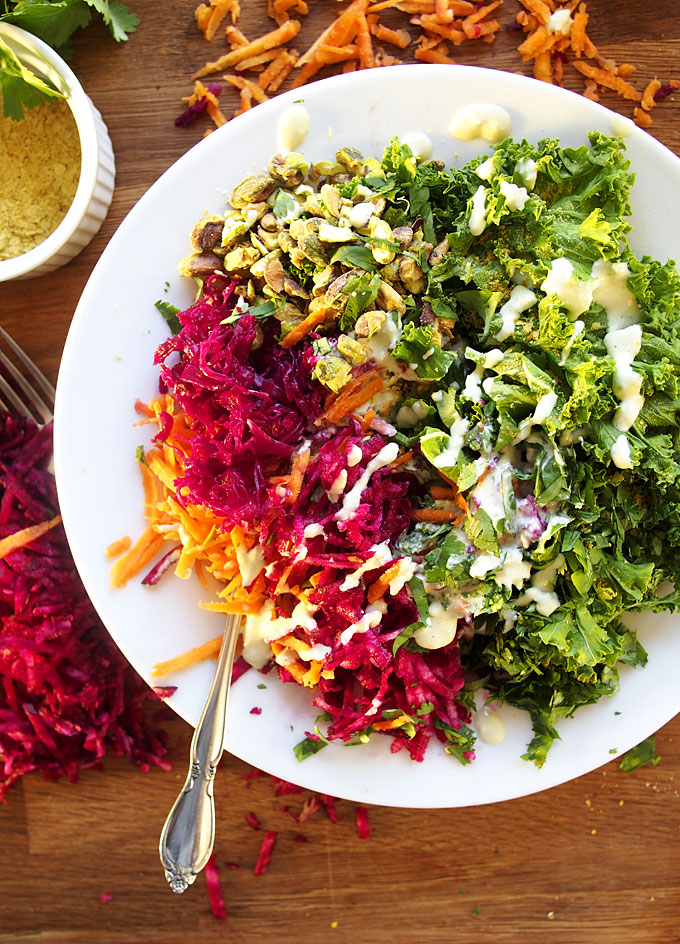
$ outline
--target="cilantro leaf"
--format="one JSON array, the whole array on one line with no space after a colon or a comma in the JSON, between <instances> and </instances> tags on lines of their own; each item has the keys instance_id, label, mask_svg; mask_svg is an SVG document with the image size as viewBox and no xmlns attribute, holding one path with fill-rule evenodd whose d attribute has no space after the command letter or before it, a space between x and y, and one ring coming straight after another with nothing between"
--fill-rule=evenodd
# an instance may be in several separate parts
<instances>
[{"instance_id":1,"label":"cilantro leaf","mask_svg":"<svg viewBox=\"0 0 680 944\"><path fill-rule=\"evenodd\" d=\"M162 300L158 300L153 304L167 323L173 336L178 334L182 326L177 316L181 310L168 302Z\"/></svg>"},{"instance_id":2,"label":"cilantro leaf","mask_svg":"<svg viewBox=\"0 0 680 944\"><path fill-rule=\"evenodd\" d=\"M114 0L84 0L87 4L99 12L116 42L126 41L129 34L135 31L139 23L139 17L135 14L131 13L127 6Z\"/></svg>"},{"instance_id":3,"label":"cilantro leaf","mask_svg":"<svg viewBox=\"0 0 680 944\"><path fill-rule=\"evenodd\" d=\"M54 48L67 59L70 55L70 38L77 29L90 25L93 10L100 14L116 41L124 41L140 22L138 16L130 12L126 5L108 0L10 0L5 0L3 6L6 12L0 16L0 21L11 23L32 33ZM17 120L22 119L24 107L31 108L44 102L43 96L54 97L59 94L37 75L21 64L8 44L0 40L0 89L2 93L4 115Z\"/></svg>"}]
</instances>

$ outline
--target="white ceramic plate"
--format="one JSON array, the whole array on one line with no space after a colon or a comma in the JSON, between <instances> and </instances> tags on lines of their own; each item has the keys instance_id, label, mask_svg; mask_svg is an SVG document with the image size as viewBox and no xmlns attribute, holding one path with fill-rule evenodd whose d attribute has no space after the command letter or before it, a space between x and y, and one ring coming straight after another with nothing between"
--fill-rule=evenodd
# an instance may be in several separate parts
<instances>
[{"instance_id":1,"label":"white ceramic plate","mask_svg":"<svg viewBox=\"0 0 680 944\"><path fill-rule=\"evenodd\" d=\"M103 254L83 294L68 337L59 377L55 433L55 459L61 509L71 547L85 586L110 633L132 664L148 681L150 666L221 634L222 618L197 608L205 594L198 582L166 579L151 589L134 582L123 590L110 591L105 546L125 533L135 538L143 528L141 484L134 460L135 448L152 435L147 427L135 427L134 398L149 399L157 391L157 374L152 364L154 349L168 333L153 303L162 298L184 308L192 301L193 284L176 276L176 262L188 253L189 230L204 211L221 212L230 189L246 175L264 167L275 150L275 125L281 111L302 97L312 119L304 150L312 160L331 159L339 146L349 143L378 158L391 136L422 130L432 136L434 155L455 166L490 148L484 141L458 142L446 133L455 110L470 102L492 102L506 107L512 118L512 136L535 141L549 135L571 146L585 143L589 128L611 133L618 115L575 94L517 75L468 67L418 65L373 70L326 80L263 104L201 141L158 180L126 218ZM390 738L375 737L370 745L349 748L336 743L301 764L291 752L315 717L309 692L250 671L234 686L226 744L229 751L260 768L314 790L364 802L407 807L455 807L505 800L551 787L602 765L652 733L680 710L680 688L669 683L668 667L680 664L679 618L663 615L635 621L650 657L645 670L622 669L621 692L559 724L560 736L542 770L519 759L531 734L527 716L504 707L507 736L499 746L478 742L477 761L464 768L433 744L423 764L412 763L406 753L389 754ZM680 216L680 160L646 133L634 127L626 143L635 172L633 248L664 260L677 249L675 223ZM213 663L197 665L163 681L179 686L169 704L183 717L195 725L209 685ZM260 716L248 713L254 705L262 708Z\"/></svg>"}]
</instances>

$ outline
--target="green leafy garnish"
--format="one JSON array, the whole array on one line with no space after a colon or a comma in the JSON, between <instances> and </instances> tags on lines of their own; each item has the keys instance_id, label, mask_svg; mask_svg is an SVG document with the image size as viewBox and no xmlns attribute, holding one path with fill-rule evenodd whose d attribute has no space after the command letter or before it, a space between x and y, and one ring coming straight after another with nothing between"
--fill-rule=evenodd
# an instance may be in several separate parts
<instances>
[{"instance_id":1,"label":"green leafy garnish","mask_svg":"<svg viewBox=\"0 0 680 944\"><path fill-rule=\"evenodd\" d=\"M100 15L115 40L119 42L127 40L130 33L134 32L139 22L138 15L131 13L125 4L108 0L0 0L0 21L11 23L34 34L67 58L70 56L70 38L78 28L86 27L91 21L93 12ZM22 65L12 48L0 39L0 88L5 116L18 120L23 117L24 108L32 108L61 93L47 85L40 77Z\"/></svg>"},{"instance_id":2,"label":"green leafy garnish","mask_svg":"<svg viewBox=\"0 0 680 944\"><path fill-rule=\"evenodd\" d=\"M317 753L327 746L328 742L324 740L319 740L308 737L306 737L294 746L293 750L296 757L300 762Z\"/></svg>"},{"instance_id":3,"label":"green leafy garnish","mask_svg":"<svg viewBox=\"0 0 680 944\"><path fill-rule=\"evenodd\" d=\"M622 771L629 772L646 765L656 766L660 760L660 756L656 754L655 739L656 735L652 735L627 752L620 761L619 766Z\"/></svg>"},{"instance_id":4,"label":"green leafy garnish","mask_svg":"<svg viewBox=\"0 0 680 944\"><path fill-rule=\"evenodd\" d=\"M181 330L182 326L177 316L181 310L168 302L162 300L158 300L154 304L157 309L167 323L172 335L176 335Z\"/></svg>"}]
</instances>

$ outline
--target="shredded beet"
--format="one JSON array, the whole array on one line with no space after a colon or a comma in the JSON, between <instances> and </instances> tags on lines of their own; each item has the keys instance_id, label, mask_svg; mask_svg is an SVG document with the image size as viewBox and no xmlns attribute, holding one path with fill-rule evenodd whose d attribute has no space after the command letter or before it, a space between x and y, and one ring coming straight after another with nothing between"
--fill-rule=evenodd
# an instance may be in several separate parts
<instances>
[{"instance_id":1,"label":"shredded beet","mask_svg":"<svg viewBox=\"0 0 680 944\"><path fill-rule=\"evenodd\" d=\"M213 853L205 867L205 876L212 913L215 918L222 920L227 919L227 911L219 880L219 869Z\"/></svg>"},{"instance_id":2,"label":"shredded beet","mask_svg":"<svg viewBox=\"0 0 680 944\"><path fill-rule=\"evenodd\" d=\"M255 830L260 830L260 822L258 818L254 812L248 812L245 817L248 824Z\"/></svg>"},{"instance_id":3,"label":"shredded beet","mask_svg":"<svg viewBox=\"0 0 680 944\"><path fill-rule=\"evenodd\" d=\"M264 838L258 858L254 870L256 876L263 874L267 870L276 841L277 835L277 831L269 831Z\"/></svg>"},{"instance_id":4,"label":"shredded beet","mask_svg":"<svg viewBox=\"0 0 680 944\"><path fill-rule=\"evenodd\" d=\"M309 838L302 834L296 834L294 838L294 844L300 844L309 843Z\"/></svg>"},{"instance_id":5,"label":"shredded beet","mask_svg":"<svg viewBox=\"0 0 680 944\"><path fill-rule=\"evenodd\" d=\"M356 809L356 822L358 837L362 840L370 839L370 826L368 816L368 812L366 808L362 806L358 806Z\"/></svg>"},{"instance_id":6,"label":"shredded beet","mask_svg":"<svg viewBox=\"0 0 680 944\"><path fill-rule=\"evenodd\" d=\"M182 547L178 545L165 554L153 567L142 580L142 584L147 585L156 585L164 574L180 559Z\"/></svg>"},{"instance_id":7,"label":"shredded beet","mask_svg":"<svg viewBox=\"0 0 680 944\"><path fill-rule=\"evenodd\" d=\"M335 805L337 798L329 795L321 795L321 802L324 808L325 813L330 821L335 824L338 820L337 811L336 813Z\"/></svg>"},{"instance_id":8,"label":"shredded beet","mask_svg":"<svg viewBox=\"0 0 680 944\"><path fill-rule=\"evenodd\" d=\"M113 897L111 893L107 892L103 892L100 896L100 899L102 903L109 903L112 899Z\"/></svg>"},{"instance_id":9,"label":"shredded beet","mask_svg":"<svg viewBox=\"0 0 680 944\"><path fill-rule=\"evenodd\" d=\"M664 99L672 94L678 89L678 82L669 82L662 85L654 94L654 100L657 101Z\"/></svg>"},{"instance_id":10,"label":"shredded beet","mask_svg":"<svg viewBox=\"0 0 680 944\"><path fill-rule=\"evenodd\" d=\"M175 119L175 125L179 127L185 127L189 125L201 115L206 109L208 104L208 100L207 96L202 96L192 105L188 106L186 110ZM221 89L220 83L214 82L207 85L207 91L216 96L220 95Z\"/></svg>"},{"instance_id":11,"label":"shredded beet","mask_svg":"<svg viewBox=\"0 0 680 944\"><path fill-rule=\"evenodd\" d=\"M153 686L152 688L154 692L159 698L164 699L171 697L177 690L178 686L172 685L167 685L163 686Z\"/></svg>"},{"instance_id":12,"label":"shredded beet","mask_svg":"<svg viewBox=\"0 0 680 944\"><path fill-rule=\"evenodd\" d=\"M249 713L253 715L261 715L262 713L262 708L258 707L255 707L251 708Z\"/></svg>"},{"instance_id":13,"label":"shredded beet","mask_svg":"<svg viewBox=\"0 0 680 944\"><path fill-rule=\"evenodd\" d=\"M78 577L61 524L0 560L0 800L10 786L26 773L38 769L47 780L65 776L75 782L81 769L99 765L107 753L124 757L147 771L152 764L170 770L163 739L144 723L143 702L156 696L126 662L100 622ZM0 413L0 538L53 517L58 508L54 478L47 468L52 454L52 425L40 429L31 422L4 412Z\"/></svg>"}]
</instances>

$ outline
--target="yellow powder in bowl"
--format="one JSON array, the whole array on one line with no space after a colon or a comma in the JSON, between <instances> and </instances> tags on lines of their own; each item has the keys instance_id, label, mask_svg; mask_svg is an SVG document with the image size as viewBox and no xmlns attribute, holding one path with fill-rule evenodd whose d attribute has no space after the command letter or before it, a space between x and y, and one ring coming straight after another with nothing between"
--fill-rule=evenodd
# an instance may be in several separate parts
<instances>
[{"instance_id":1,"label":"yellow powder in bowl","mask_svg":"<svg viewBox=\"0 0 680 944\"><path fill-rule=\"evenodd\" d=\"M23 254L41 243L55 230L66 214L74 198L79 180L81 156L79 137L75 120L66 102L60 99L25 111L23 120L16 121L0 114L0 260L10 259Z\"/></svg>"}]
</instances>

